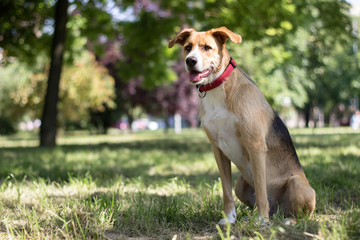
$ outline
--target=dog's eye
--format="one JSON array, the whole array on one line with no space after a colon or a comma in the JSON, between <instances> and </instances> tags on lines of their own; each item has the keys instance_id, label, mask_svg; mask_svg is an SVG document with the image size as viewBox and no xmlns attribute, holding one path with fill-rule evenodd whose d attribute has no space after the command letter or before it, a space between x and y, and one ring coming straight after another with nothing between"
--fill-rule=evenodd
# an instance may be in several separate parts
<instances>
[{"instance_id":1,"label":"dog's eye","mask_svg":"<svg viewBox=\"0 0 360 240\"><path fill-rule=\"evenodd\" d=\"M208 51L212 49L210 46L205 45L204 48L205 51Z\"/></svg>"},{"instance_id":2,"label":"dog's eye","mask_svg":"<svg viewBox=\"0 0 360 240\"><path fill-rule=\"evenodd\" d=\"M191 45L187 45L185 48L186 51L189 52L191 51L192 47Z\"/></svg>"}]
</instances>

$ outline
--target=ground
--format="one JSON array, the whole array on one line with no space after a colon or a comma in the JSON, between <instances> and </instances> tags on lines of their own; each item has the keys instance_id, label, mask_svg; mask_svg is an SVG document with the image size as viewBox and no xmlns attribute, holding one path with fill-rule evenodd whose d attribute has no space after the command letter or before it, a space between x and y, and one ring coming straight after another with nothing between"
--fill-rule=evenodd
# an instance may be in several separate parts
<instances>
[{"instance_id":1,"label":"ground","mask_svg":"<svg viewBox=\"0 0 360 240\"><path fill-rule=\"evenodd\" d=\"M256 213L237 201L238 220L236 224L226 227L218 228L217 223L222 217L222 192L218 173L210 145L201 130L187 130L179 135L157 131L122 135L102 135L92 136L84 134L61 135L58 140L59 146L55 148L38 148L38 137L26 134L20 134L10 137L0 137L0 239L184 239L219 239L223 238L242 239L360 239L360 132L356 132L349 128L324 129L296 129L291 132L299 157L307 176L317 195L317 208L314 215L310 217L286 219L279 214L272 219L270 228L261 226L256 219ZM233 168L234 180L239 173Z\"/></svg>"}]
</instances>

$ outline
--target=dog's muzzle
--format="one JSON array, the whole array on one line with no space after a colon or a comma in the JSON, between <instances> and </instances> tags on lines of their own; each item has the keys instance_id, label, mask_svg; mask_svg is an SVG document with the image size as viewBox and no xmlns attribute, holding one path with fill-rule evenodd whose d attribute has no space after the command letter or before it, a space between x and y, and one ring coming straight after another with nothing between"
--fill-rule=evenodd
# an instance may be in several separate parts
<instances>
[{"instance_id":1,"label":"dog's muzzle","mask_svg":"<svg viewBox=\"0 0 360 240\"><path fill-rule=\"evenodd\" d=\"M197 61L196 57L189 57L186 59L186 63L189 68L193 68L197 63Z\"/></svg>"}]
</instances>

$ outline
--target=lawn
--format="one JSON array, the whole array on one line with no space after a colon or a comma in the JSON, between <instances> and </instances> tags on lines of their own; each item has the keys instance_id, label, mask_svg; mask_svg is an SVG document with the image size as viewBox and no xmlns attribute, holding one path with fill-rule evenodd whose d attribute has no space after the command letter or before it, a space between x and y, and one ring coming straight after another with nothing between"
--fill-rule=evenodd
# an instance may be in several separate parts
<instances>
[{"instance_id":1,"label":"lawn","mask_svg":"<svg viewBox=\"0 0 360 240\"><path fill-rule=\"evenodd\" d=\"M260 226L256 220L256 213L246 207L237 200L238 223L220 229L216 225L222 217L222 190L216 165L210 146L202 130L188 130L179 135L171 133L153 132L119 135L79 135L63 136L58 139L59 146L51 149L37 147L38 141L35 136L21 135L0 138L0 239L219 239L232 235L232 239L360 239L360 133L347 128L332 129L296 129L291 131L299 157L309 180L317 194L317 209L313 216L300 219L284 219L280 214L272 218L270 227ZM239 174L234 169L235 178Z\"/></svg>"}]
</instances>

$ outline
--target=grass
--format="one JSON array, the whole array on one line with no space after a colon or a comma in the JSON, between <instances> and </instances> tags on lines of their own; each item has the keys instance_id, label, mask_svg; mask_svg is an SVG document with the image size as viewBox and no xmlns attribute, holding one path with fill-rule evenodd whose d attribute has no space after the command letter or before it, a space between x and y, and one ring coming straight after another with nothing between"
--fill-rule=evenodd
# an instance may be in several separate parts
<instances>
[{"instance_id":1,"label":"grass","mask_svg":"<svg viewBox=\"0 0 360 240\"><path fill-rule=\"evenodd\" d=\"M271 227L262 227L256 219L256 212L250 210L237 200L238 220L236 224L218 229L216 224L222 217L222 190L216 165L209 143L201 130L185 131L181 135L146 132L130 135L101 135L97 136L77 135L59 137L59 147L51 149L37 147L38 141L36 137L20 135L0 138L0 239L231 239L274 239L360 239L360 133L347 128L336 129L300 129L292 130L292 135L301 162L311 184L317 193L317 208L314 216L300 219L285 219L279 214L271 220ZM235 176L239 174L233 167Z\"/></svg>"}]
</instances>

